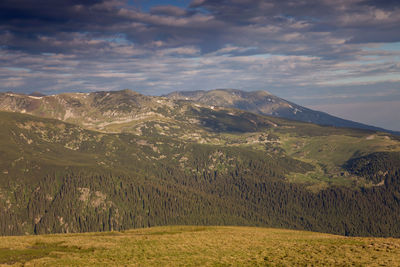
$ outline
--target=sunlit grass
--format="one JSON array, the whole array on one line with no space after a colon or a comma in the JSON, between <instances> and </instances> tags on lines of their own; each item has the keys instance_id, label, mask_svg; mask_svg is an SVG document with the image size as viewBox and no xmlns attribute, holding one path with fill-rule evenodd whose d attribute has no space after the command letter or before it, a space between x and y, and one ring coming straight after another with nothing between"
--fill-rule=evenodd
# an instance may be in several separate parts
<instances>
[{"instance_id":1,"label":"sunlit grass","mask_svg":"<svg viewBox=\"0 0 400 267\"><path fill-rule=\"evenodd\" d=\"M351 266L400 266L400 240L389 238L363 238L345 237L311 232L249 227L207 227L174 226L170 227L159 227L118 232L10 237L0 237L0 263L31 266L103 266L107 265L114 266L289 266Z\"/></svg>"}]
</instances>

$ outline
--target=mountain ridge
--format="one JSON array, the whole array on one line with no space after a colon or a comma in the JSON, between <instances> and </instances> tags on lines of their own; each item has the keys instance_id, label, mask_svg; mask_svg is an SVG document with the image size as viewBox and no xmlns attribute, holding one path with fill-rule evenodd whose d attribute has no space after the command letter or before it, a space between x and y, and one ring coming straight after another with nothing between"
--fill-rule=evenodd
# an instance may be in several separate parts
<instances>
[{"instance_id":1,"label":"mountain ridge","mask_svg":"<svg viewBox=\"0 0 400 267\"><path fill-rule=\"evenodd\" d=\"M93 130L108 131L109 125L128 123L141 117L147 117L156 116L165 118L172 115L171 111L178 106L182 107L181 111L191 105L185 105L184 101L193 101L197 104L196 108L222 109L231 108L261 115L329 126L353 128L376 131L386 132L400 136L400 132L392 131L347 120L332 116L326 113L309 109L277 97L266 91L258 91L248 92L235 89L224 89L175 92L160 97L143 95L128 89L117 91L101 91L89 93L66 93L45 96L37 94L33 95L17 94L9 92L0 93L0 110L26 113L43 117L54 118L73 123L78 123ZM180 116L176 113L175 118Z\"/></svg>"},{"instance_id":2,"label":"mountain ridge","mask_svg":"<svg viewBox=\"0 0 400 267\"><path fill-rule=\"evenodd\" d=\"M319 124L329 126L355 128L388 132L393 134L400 135L400 131L395 131L382 128L336 117L324 112L310 109L278 97L266 91L244 91L236 89L213 89L215 90L177 91L164 95L166 97L177 100L177 99L193 101L199 103L230 108L236 108L256 113L261 115L274 116L294 120Z\"/></svg>"}]
</instances>

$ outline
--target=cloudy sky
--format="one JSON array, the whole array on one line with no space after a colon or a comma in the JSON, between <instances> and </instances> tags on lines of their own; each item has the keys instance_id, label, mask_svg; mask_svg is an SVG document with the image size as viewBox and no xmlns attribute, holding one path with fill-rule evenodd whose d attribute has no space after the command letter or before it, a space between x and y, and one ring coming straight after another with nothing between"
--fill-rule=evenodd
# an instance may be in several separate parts
<instances>
[{"instance_id":1,"label":"cloudy sky","mask_svg":"<svg viewBox=\"0 0 400 267\"><path fill-rule=\"evenodd\" d=\"M13 91L23 93L37 91L47 94L67 92L131 89L145 94L158 95L177 90L206 90L218 88L233 88L245 90L265 90L293 102L346 118L394 130L400 130L400 0L274 0L269 1L249 0L179 0L171 1L109 0L0 0L0 92Z\"/></svg>"}]
</instances>

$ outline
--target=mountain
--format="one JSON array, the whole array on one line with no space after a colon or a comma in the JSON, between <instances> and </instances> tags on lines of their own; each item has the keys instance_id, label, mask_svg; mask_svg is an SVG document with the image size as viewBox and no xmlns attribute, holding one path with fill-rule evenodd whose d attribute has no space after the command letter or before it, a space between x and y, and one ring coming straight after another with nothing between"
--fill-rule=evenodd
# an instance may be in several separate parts
<instances>
[{"instance_id":1,"label":"mountain","mask_svg":"<svg viewBox=\"0 0 400 267\"><path fill-rule=\"evenodd\" d=\"M323 112L317 111L303 107L273 95L266 91L253 91L249 92L233 89L218 89L214 90L206 91L201 90L195 91L183 91L173 92L165 96L176 100L188 100L207 105L241 109L259 114L280 117L287 119L313 123L321 125L364 129L388 132L395 134L400 135L400 132L392 131L336 117Z\"/></svg>"},{"instance_id":2,"label":"mountain","mask_svg":"<svg viewBox=\"0 0 400 267\"><path fill-rule=\"evenodd\" d=\"M161 225L248 225L310 230L348 235L381 236L400 236L400 159L400 137L388 133L366 130L330 127L261 115L237 109L209 106L188 101L142 95L129 90L113 92L73 93L48 96L32 96L9 93L0 93L0 187L0 234L9 235L116 230Z\"/></svg>"}]
</instances>

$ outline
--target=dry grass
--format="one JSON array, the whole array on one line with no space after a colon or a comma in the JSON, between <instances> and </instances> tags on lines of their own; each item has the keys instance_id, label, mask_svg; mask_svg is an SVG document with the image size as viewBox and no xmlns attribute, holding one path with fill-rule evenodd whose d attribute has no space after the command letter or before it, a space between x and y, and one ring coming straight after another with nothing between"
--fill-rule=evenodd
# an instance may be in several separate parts
<instances>
[{"instance_id":1,"label":"dry grass","mask_svg":"<svg viewBox=\"0 0 400 267\"><path fill-rule=\"evenodd\" d=\"M328 266L400 266L400 240L389 238L352 238L311 232L249 227L204 227L175 226L171 227L158 227L118 232L48 235L38 236L0 237L0 263L18 266L152 266Z\"/></svg>"}]
</instances>

